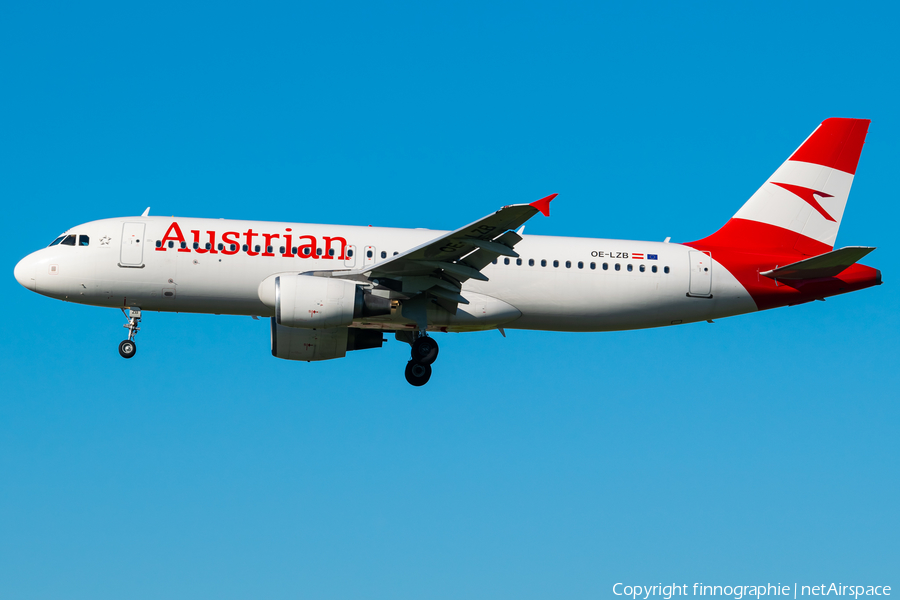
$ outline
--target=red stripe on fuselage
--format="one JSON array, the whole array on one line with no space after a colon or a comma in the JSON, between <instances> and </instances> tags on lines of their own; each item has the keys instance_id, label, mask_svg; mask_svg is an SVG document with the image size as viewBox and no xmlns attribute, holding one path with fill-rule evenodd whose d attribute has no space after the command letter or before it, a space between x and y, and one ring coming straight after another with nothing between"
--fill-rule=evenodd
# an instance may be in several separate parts
<instances>
[{"instance_id":1,"label":"red stripe on fuselage","mask_svg":"<svg viewBox=\"0 0 900 600\"><path fill-rule=\"evenodd\" d=\"M775 281L759 273L830 251L832 247L792 231L768 224L741 219L731 219L722 229L704 239L684 244L697 250L709 252L714 259L728 270L750 294L759 310L797 304L873 286L881 283L881 275L878 270L856 263L835 277L795 281ZM812 254L802 253L795 248L802 248Z\"/></svg>"}]
</instances>

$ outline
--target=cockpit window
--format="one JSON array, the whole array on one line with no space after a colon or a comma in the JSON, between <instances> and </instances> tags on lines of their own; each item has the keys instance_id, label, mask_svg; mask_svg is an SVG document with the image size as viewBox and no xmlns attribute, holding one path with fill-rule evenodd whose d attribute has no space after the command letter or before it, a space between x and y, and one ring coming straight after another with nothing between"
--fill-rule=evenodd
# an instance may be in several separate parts
<instances>
[{"instance_id":1,"label":"cockpit window","mask_svg":"<svg viewBox=\"0 0 900 600\"><path fill-rule=\"evenodd\" d=\"M68 235L62 240L61 244L64 245L75 246L76 244L76 236L74 235Z\"/></svg>"},{"instance_id":2,"label":"cockpit window","mask_svg":"<svg viewBox=\"0 0 900 600\"><path fill-rule=\"evenodd\" d=\"M80 235L79 238L79 246L89 246L89 236L85 235Z\"/></svg>"},{"instance_id":3,"label":"cockpit window","mask_svg":"<svg viewBox=\"0 0 900 600\"><path fill-rule=\"evenodd\" d=\"M53 241L48 247L54 246L60 243L66 236L64 235L62 236L60 236Z\"/></svg>"}]
</instances>

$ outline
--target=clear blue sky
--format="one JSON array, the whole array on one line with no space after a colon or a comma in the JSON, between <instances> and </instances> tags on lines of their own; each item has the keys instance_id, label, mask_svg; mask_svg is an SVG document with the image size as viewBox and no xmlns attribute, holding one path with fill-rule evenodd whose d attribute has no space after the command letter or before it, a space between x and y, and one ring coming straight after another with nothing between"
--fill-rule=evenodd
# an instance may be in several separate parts
<instances>
[{"instance_id":1,"label":"clear blue sky","mask_svg":"<svg viewBox=\"0 0 900 600\"><path fill-rule=\"evenodd\" d=\"M0 337L0 598L580 599L612 597L612 584L832 582L900 585L898 302L898 8L891 2L739 3L302 3L6 3L0 12L0 191L7 218ZM878 246L865 262L883 270L885 285L823 302L678 328L612 334L492 333L441 336L441 355L429 385L415 390L402 378L408 347L397 342L318 365L272 359L267 322L243 317L147 314L136 359L123 361L115 349L125 332L119 311L60 303L26 291L12 277L16 261L79 222L151 211L158 214L454 229L505 205L559 192L551 219L534 218L528 233L684 241L701 238L724 223L821 120L835 116L873 119L837 244Z\"/></svg>"}]
</instances>

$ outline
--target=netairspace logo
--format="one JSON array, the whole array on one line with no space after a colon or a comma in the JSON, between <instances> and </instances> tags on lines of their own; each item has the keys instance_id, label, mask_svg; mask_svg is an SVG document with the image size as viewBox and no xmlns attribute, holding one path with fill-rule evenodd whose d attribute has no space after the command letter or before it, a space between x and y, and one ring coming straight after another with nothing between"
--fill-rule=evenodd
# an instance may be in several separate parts
<instances>
[{"instance_id":1,"label":"netairspace logo","mask_svg":"<svg viewBox=\"0 0 900 600\"><path fill-rule=\"evenodd\" d=\"M856 585L846 585L839 583L812 585L800 585L796 583L792 585L774 584L733 586L707 585L702 583L686 584L660 584L647 586L616 583L613 587L613 593L617 596L627 596L635 600L639 598L648 600L652 597L658 597L664 600L670 600L675 596L716 596L729 597L738 600L749 597L759 598L767 596L794 598L805 596L840 596L858 598L862 596L891 596L891 586L879 585L874 586Z\"/></svg>"}]
</instances>

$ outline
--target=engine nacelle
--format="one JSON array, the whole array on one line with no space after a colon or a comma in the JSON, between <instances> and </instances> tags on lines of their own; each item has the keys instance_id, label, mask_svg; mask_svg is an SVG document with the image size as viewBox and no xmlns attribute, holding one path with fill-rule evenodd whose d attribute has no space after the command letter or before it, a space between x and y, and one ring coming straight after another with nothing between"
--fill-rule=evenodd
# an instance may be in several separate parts
<instances>
[{"instance_id":1,"label":"engine nacelle","mask_svg":"<svg viewBox=\"0 0 900 600\"><path fill-rule=\"evenodd\" d=\"M280 274L267 278L259 287L259 297L264 303L275 308L275 319L277 324L288 327L312 329L324 329L348 326L357 318L391 315L391 301L387 298L376 296L365 290L356 282L334 278L289 274Z\"/></svg>"},{"instance_id":2,"label":"engine nacelle","mask_svg":"<svg viewBox=\"0 0 900 600\"><path fill-rule=\"evenodd\" d=\"M272 317L271 322L271 345L272 355L278 358L291 360L314 361L326 360L344 357L347 351L375 348L380 348L383 343L383 331L341 327L322 329L305 329L281 326Z\"/></svg>"},{"instance_id":3,"label":"engine nacelle","mask_svg":"<svg viewBox=\"0 0 900 600\"><path fill-rule=\"evenodd\" d=\"M318 328L346 327L352 323L355 310L357 285L353 282L337 279L298 275L276 276L275 283L275 318L278 324L289 327Z\"/></svg>"}]
</instances>

